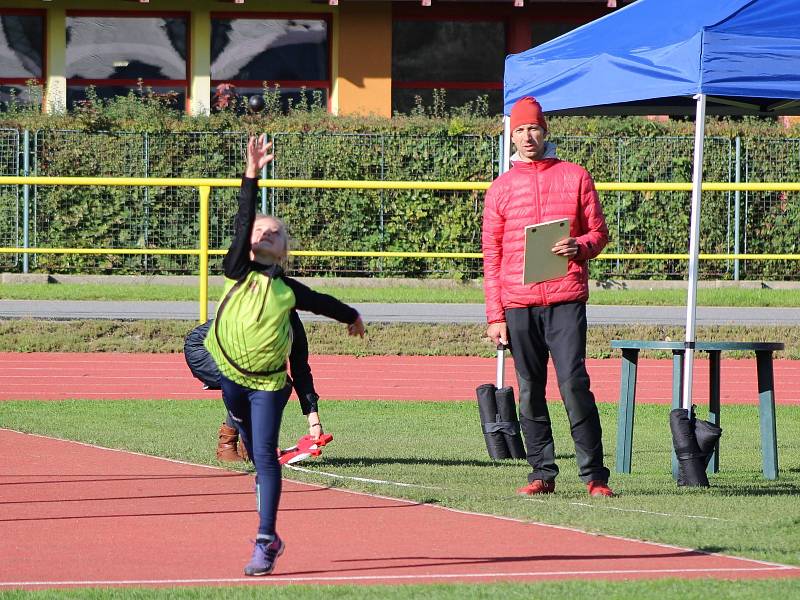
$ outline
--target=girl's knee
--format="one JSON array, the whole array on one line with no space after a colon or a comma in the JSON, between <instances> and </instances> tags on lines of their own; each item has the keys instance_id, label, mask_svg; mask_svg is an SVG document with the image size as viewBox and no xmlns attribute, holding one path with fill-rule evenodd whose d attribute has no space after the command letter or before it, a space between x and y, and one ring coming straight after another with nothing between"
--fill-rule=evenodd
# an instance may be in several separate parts
<instances>
[{"instance_id":1,"label":"girl's knee","mask_svg":"<svg viewBox=\"0 0 800 600\"><path fill-rule=\"evenodd\" d=\"M262 470L267 471L276 471L280 472L281 467L278 461L277 448L275 445L265 445L254 450L254 460L258 471Z\"/></svg>"}]
</instances>

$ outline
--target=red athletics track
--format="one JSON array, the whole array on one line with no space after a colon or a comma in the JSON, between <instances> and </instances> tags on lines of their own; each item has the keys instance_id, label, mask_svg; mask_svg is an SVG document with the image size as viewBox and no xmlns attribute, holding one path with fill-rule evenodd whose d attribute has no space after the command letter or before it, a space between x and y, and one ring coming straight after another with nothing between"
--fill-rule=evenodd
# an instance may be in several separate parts
<instances>
[{"instance_id":1,"label":"red athletics track","mask_svg":"<svg viewBox=\"0 0 800 600\"><path fill-rule=\"evenodd\" d=\"M97 399L174 399L219 398L219 391L202 391L200 383L192 377L181 354L55 353L0 353L0 361L3 383L0 393L0 400L55 400L72 398ZM495 359L464 357L375 356L371 357L334 356L312 356L310 360L317 389L323 399L392 400L473 400L476 385L495 381ZM749 359L723 359L721 370L721 403L756 403L758 398L755 360ZM670 403L672 368L671 360L639 359L637 401ZM600 402L617 402L619 397L620 358L587 361L594 393ZM776 399L777 403L800 405L800 361L774 360ZM700 357L694 364L694 388L699 405L708 397L708 361ZM559 396L551 364L547 396L554 400ZM514 382L513 365L510 359L506 365L506 382Z\"/></svg>"},{"instance_id":2,"label":"red athletics track","mask_svg":"<svg viewBox=\"0 0 800 600\"><path fill-rule=\"evenodd\" d=\"M560 579L633 579L667 577L765 578L800 577L800 568L698 552L669 546L588 534L568 529L462 512L398 500L285 481L278 527L288 546L271 577L246 578L241 575L256 526L252 476L222 470L0 429L0 533L0 590L101 586L160 586L305 583L318 584L530 581Z\"/></svg>"}]
</instances>

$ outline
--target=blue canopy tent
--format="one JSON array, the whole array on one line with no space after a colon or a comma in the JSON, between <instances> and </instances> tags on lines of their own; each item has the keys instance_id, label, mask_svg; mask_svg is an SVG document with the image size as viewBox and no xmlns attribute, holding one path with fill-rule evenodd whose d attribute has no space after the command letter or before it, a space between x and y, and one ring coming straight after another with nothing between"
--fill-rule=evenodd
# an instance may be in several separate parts
<instances>
[{"instance_id":1,"label":"blue canopy tent","mask_svg":"<svg viewBox=\"0 0 800 600\"><path fill-rule=\"evenodd\" d=\"M745 114L800 114L800 0L639 0L624 8L539 46L506 59L504 81L504 106L506 115L517 99L534 92L546 111L564 114L591 107L596 108L591 113L650 114L684 114L693 110L692 96L702 93L709 96L709 112Z\"/></svg>"},{"instance_id":2,"label":"blue canopy tent","mask_svg":"<svg viewBox=\"0 0 800 600\"><path fill-rule=\"evenodd\" d=\"M800 115L800 0L640 0L539 46L506 58L504 80L504 111L507 116L514 103L523 96L535 96L548 114L694 114L696 118L690 232L685 364L683 384L683 407L691 414L693 359L694 352L704 125L706 114ZM503 139L510 140L509 130Z\"/></svg>"}]
</instances>

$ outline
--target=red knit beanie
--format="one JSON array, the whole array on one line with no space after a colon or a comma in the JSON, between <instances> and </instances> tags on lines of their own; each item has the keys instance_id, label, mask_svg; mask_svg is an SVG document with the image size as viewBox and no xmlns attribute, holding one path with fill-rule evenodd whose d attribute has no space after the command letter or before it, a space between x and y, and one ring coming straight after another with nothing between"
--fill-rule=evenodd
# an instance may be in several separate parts
<instances>
[{"instance_id":1,"label":"red knit beanie","mask_svg":"<svg viewBox=\"0 0 800 600\"><path fill-rule=\"evenodd\" d=\"M520 99L513 105L510 115L510 130L514 131L518 126L526 124L535 124L540 126L547 132L547 124L540 103L533 97L528 96Z\"/></svg>"}]
</instances>

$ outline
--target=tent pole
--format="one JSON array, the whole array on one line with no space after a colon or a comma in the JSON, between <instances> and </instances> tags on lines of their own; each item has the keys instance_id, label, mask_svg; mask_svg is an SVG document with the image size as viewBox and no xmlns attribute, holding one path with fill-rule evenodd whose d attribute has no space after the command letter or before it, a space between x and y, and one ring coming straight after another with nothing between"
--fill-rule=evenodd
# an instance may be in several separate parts
<instances>
[{"instance_id":1,"label":"tent pole","mask_svg":"<svg viewBox=\"0 0 800 600\"><path fill-rule=\"evenodd\" d=\"M690 234L688 286L685 341L685 358L682 393L682 407L686 409L691 417L693 364L696 332L696 303L698 276L701 199L703 172L704 131L705 127L706 96L703 92L693 97L697 100L696 113L694 149Z\"/></svg>"},{"instance_id":2,"label":"tent pole","mask_svg":"<svg viewBox=\"0 0 800 600\"><path fill-rule=\"evenodd\" d=\"M503 119L503 148L502 152L500 174L504 173L509 170L510 166L511 143L510 126L510 117L504 114Z\"/></svg>"}]
</instances>

